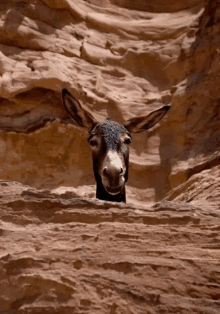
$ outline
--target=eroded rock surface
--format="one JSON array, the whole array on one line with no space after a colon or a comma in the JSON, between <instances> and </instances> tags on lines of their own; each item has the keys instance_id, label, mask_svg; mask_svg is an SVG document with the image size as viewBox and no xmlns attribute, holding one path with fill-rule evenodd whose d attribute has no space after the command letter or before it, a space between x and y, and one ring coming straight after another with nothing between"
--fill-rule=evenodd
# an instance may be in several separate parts
<instances>
[{"instance_id":1,"label":"eroded rock surface","mask_svg":"<svg viewBox=\"0 0 220 314\"><path fill-rule=\"evenodd\" d=\"M151 131L133 136L133 143L131 147L129 189L130 201L154 202L160 200L172 189L187 181L191 176L209 168L212 164L219 165L219 101L220 97L219 80L219 1L155 1L151 4L145 1L120 1L30 0L2 0L0 7L0 118L1 137L0 144L1 179L14 180L39 188L56 188L60 186L71 186L75 188L86 186L90 193L95 190L89 148L86 141L87 132L72 124L62 105L60 96L62 88L67 88L101 120L109 117L120 122L132 117L145 114L165 104L171 104L171 109L165 119Z\"/></svg>"},{"instance_id":2,"label":"eroded rock surface","mask_svg":"<svg viewBox=\"0 0 220 314\"><path fill-rule=\"evenodd\" d=\"M65 0L0 0L0 248L0 314L70 314L74 313L139 314L177 314L220 314L220 127L220 62L220 9L219 1L185 0L181 1ZM103 120L108 116L119 123L138 115L143 115L166 104L172 105L170 111L160 124L147 132L134 134L130 152L130 176L127 188L127 204L102 202L95 199L95 182L93 177L90 150L86 142L87 132L72 123L63 107L60 97L62 88L68 88L98 119Z\"/></svg>"},{"instance_id":3,"label":"eroded rock surface","mask_svg":"<svg viewBox=\"0 0 220 314\"><path fill-rule=\"evenodd\" d=\"M14 314L43 313L101 313L153 313L197 313L218 314L220 309L220 211L176 202L162 202L151 207L107 202L77 197L69 191L58 192L45 190L38 190L15 182L2 180L0 184L1 188L0 209L0 307L1 313Z\"/></svg>"}]
</instances>

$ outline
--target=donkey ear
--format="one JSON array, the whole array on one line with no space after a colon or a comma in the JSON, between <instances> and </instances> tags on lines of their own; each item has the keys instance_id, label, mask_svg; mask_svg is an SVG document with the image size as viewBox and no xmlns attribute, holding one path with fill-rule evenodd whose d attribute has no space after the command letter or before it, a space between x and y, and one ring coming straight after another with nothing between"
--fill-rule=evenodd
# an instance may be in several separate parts
<instances>
[{"instance_id":1,"label":"donkey ear","mask_svg":"<svg viewBox=\"0 0 220 314\"><path fill-rule=\"evenodd\" d=\"M150 113L149 115L138 117L133 118L127 121L123 124L126 129L128 129L129 132L137 133L142 132L152 127L161 120L166 113L170 108L170 106L165 106L161 108Z\"/></svg>"},{"instance_id":2,"label":"donkey ear","mask_svg":"<svg viewBox=\"0 0 220 314\"><path fill-rule=\"evenodd\" d=\"M96 119L85 109L82 107L78 100L75 99L67 89L63 89L62 92L62 98L64 106L66 110L72 119L73 120L80 126L82 127L91 128L97 123Z\"/></svg>"}]
</instances>

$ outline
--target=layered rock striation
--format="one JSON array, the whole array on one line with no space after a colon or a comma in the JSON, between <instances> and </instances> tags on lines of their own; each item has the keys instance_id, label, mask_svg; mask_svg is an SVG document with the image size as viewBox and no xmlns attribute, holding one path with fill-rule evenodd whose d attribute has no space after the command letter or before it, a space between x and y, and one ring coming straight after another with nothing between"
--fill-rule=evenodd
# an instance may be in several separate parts
<instances>
[{"instance_id":1,"label":"layered rock striation","mask_svg":"<svg viewBox=\"0 0 220 314\"><path fill-rule=\"evenodd\" d=\"M99 0L1 0L0 5L0 229L0 314L70 314L75 313L138 314L147 313L216 314L220 313L220 271L219 267L220 251L220 81L220 6L218 0L148 1ZM127 204L111 203L96 200L90 149L86 141L87 133L71 121L62 105L61 90L65 87L76 97L101 121L108 117L121 123L132 117L146 114L164 105L171 105L169 112L159 125L147 132L133 135L130 153L130 176L127 188Z\"/></svg>"},{"instance_id":2,"label":"layered rock striation","mask_svg":"<svg viewBox=\"0 0 220 314\"><path fill-rule=\"evenodd\" d=\"M154 314L173 313L218 314L220 309L220 278L219 274L220 244L220 211L215 209L168 201L156 204L153 207L120 203L113 203L77 197L69 191L39 190L14 182L1 180L0 217L0 312L4 314L40 314L105 313L150 313Z\"/></svg>"},{"instance_id":3,"label":"layered rock striation","mask_svg":"<svg viewBox=\"0 0 220 314\"><path fill-rule=\"evenodd\" d=\"M25 1L11 0L1 2L0 11L0 93L1 165L0 178L11 179L40 188L55 188L63 185L78 188L85 185L93 191L94 183L89 148L86 144L86 132L75 125L70 121L62 105L60 95L62 88L67 88L101 120L109 117L120 122L132 117L145 114L165 104L171 104L171 109L167 118L151 131L134 136L131 148L129 189L132 200L151 202L159 201L172 189L187 181L191 176L219 164L219 16L218 1L183 1L178 4L174 1L156 1L153 6L141 0L137 6L128 1L89 1L59 0Z\"/></svg>"}]
</instances>

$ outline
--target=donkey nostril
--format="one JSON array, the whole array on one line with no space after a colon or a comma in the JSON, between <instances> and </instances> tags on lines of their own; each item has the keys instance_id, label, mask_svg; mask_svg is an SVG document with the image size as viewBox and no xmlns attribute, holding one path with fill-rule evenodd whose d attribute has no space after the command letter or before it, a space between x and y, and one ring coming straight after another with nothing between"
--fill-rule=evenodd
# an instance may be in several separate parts
<instances>
[{"instance_id":1,"label":"donkey nostril","mask_svg":"<svg viewBox=\"0 0 220 314\"><path fill-rule=\"evenodd\" d=\"M107 176L105 175L107 175L107 171L106 168L107 170L106 166L103 170L103 175Z\"/></svg>"}]
</instances>

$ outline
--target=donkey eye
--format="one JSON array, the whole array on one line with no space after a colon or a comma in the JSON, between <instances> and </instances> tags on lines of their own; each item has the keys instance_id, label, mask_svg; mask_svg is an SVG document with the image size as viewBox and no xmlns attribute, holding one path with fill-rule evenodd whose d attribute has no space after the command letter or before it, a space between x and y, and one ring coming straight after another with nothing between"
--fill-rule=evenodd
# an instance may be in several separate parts
<instances>
[{"instance_id":1,"label":"donkey eye","mask_svg":"<svg viewBox=\"0 0 220 314\"><path fill-rule=\"evenodd\" d=\"M131 143L131 138L125 138L124 143L127 144L127 145Z\"/></svg>"},{"instance_id":2,"label":"donkey eye","mask_svg":"<svg viewBox=\"0 0 220 314\"><path fill-rule=\"evenodd\" d=\"M97 140L91 139L93 140L90 140L89 144L91 144L89 145L93 147L98 145L98 144Z\"/></svg>"}]
</instances>

